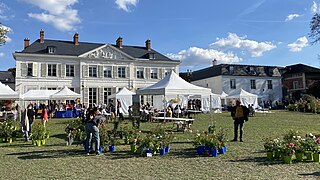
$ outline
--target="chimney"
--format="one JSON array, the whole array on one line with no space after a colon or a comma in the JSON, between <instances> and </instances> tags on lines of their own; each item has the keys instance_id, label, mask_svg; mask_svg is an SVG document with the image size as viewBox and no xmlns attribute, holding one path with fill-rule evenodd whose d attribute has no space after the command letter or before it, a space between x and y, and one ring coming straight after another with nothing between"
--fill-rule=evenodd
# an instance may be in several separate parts
<instances>
[{"instance_id":1,"label":"chimney","mask_svg":"<svg viewBox=\"0 0 320 180\"><path fill-rule=\"evenodd\" d=\"M211 62L214 63L211 65L216 66L217 66L218 63L216 59L215 59Z\"/></svg>"},{"instance_id":2,"label":"chimney","mask_svg":"<svg viewBox=\"0 0 320 180\"><path fill-rule=\"evenodd\" d=\"M29 46L30 40L29 38L25 38L24 41L24 49Z\"/></svg>"},{"instance_id":3,"label":"chimney","mask_svg":"<svg viewBox=\"0 0 320 180\"><path fill-rule=\"evenodd\" d=\"M79 36L80 35L76 32L73 37L74 46L75 45L79 45L79 39L78 41Z\"/></svg>"},{"instance_id":4,"label":"chimney","mask_svg":"<svg viewBox=\"0 0 320 180\"><path fill-rule=\"evenodd\" d=\"M44 43L44 30L42 28L40 31L40 43Z\"/></svg>"},{"instance_id":5,"label":"chimney","mask_svg":"<svg viewBox=\"0 0 320 180\"><path fill-rule=\"evenodd\" d=\"M116 45L117 47L122 48L122 37L119 37L116 41Z\"/></svg>"},{"instance_id":6,"label":"chimney","mask_svg":"<svg viewBox=\"0 0 320 180\"><path fill-rule=\"evenodd\" d=\"M148 38L145 43L146 47L146 48L149 52L151 49L151 42Z\"/></svg>"}]
</instances>

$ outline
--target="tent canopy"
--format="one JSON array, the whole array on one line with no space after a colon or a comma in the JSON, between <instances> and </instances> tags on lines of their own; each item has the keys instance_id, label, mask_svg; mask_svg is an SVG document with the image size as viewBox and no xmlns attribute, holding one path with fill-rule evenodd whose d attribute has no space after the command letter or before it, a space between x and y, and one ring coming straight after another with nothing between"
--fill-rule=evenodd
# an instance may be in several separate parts
<instances>
[{"instance_id":1,"label":"tent canopy","mask_svg":"<svg viewBox=\"0 0 320 180\"><path fill-rule=\"evenodd\" d=\"M235 93L231 94L226 98L231 99L239 99L242 105L244 105L248 107L248 105L252 105L253 103L254 108L258 108L259 107L258 104L258 96L254 94L248 92L242 89L240 89L240 92Z\"/></svg>"},{"instance_id":2,"label":"tent canopy","mask_svg":"<svg viewBox=\"0 0 320 180\"><path fill-rule=\"evenodd\" d=\"M67 87L66 86L57 92L51 95L50 98L52 100L70 99L74 99L81 98L81 95L77 93L74 92Z\"/></svg>"},{"instance_id":3,"label":"tent canopy","mask_svg":"<svg viewBox=\"0 0 320 180\"><path fill-rule=\"evenodd\" d=\"M118 92L109 96L108 98L110 99L112 98L119 99L121 104L121 109L119 109L119 112L124 113L122 114L127 115L129 114L128 112L129 106L132 106L132 96L136 94L132 92L125 87ZM117 111L118 104L117 103L119 102L115 101L116 102L116 106L115 107Z\"/></svg>"},{"instance_id":4,"label":"tent canopy","mask_svg":"<svg viewBox=\"0 0 320 180\"><path fill-rule=\"evenodd\" d=\"M118 96L131 96L136 94L132 92L125 87L123 88L118 92L109 96L108 98L116 98Z\"/></svg>"},{"instance_id":5,"label":"tent canopy","mask_svg":"<svg viewBox=\"0 0 320 180\"><path fill-rule=\"evenodd\" d=\"M194 95L205 95L210 96L211 92L211 90L207 88L200 87L187 82L180 77L174 71L170 71L164 78L158 82L150 86L144 88L137 91L137 94L142 95Z\"/></svg>"},{"instance_id":6,"label":"tent canopy","mask_svg":"<svg viewBox=\"0 0 320 180\"><path fill-rule=\"evenodd\" d=\"M19 99L19 94L13 90L7 85L3 84L0 81L0 100L12 100Z\"/></svg>"},{"instance_id":7,"label":"tent canopy","mask_svg":"<svg viewBox=\"0 0 320 180\"><path fill-rule=\"evenodd\" d=\"M30 100L28 101L37 100L49 100L51 95L52 95L58 92L60 90L29 90L29 91L23 94L21 98L24 100Z\"/></svg>"},{"instance_id":8,"label":"tent canopy","mask_svg":"<svg viewBox=\"0 0 320 180\"><path fill-rule=\"evenodd\" d=\"M220 96L221 98L225 98L229 95L223 91L222 92Z\"/></svg>"}]
</instances>

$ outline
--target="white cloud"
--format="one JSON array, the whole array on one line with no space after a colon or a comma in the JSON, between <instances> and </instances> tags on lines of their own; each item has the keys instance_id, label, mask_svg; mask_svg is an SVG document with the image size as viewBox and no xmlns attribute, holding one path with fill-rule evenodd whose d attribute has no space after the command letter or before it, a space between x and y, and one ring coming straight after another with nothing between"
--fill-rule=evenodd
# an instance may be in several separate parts
<instances>
[{"instance_id":1,"label":"white cloud","mask_svg":"<svg viewBox=\"0 0 320 180\"><path fill-rule=\"evenodd\" d=\"M0 53L0 58L5 56L5 53L1 52Z\"/></svg>"},{"instance_id":2,"label":"white cloud","mask_svg":"<svg viewBox=\"0 0 320 180\"><path fill-rule=\"evenodd\" d=\"M311 13L314 14L318 12L318 5L314 0L313 3L311 7Z\"/></svg>"},{"instance_id":3,"label":"white cloud","mask_svg":"<svg viewBox=\"0 0 320 180\"><path fill-rule=\"evenodd\" d=\"M23 0L26 2L35 6L45 11L41 13L28 13L28 17L34 18L45 23L51 24L56 28L59 30L64 31L71 31L76 29L75 25L81 22L81 21L78 15L78 11L77 10L72 8L71 6L79 2L77 1L79 0L49 0L45 1L41 0Z\"/></svg>"},{"instance_id":4,"label":"white cloud","mask_svg":"<svg viewBox=\"0 0 320 180\"><path fill-rule=\"evenodd\" d=\"M294 20L292 19L297 18L301 16L302 15L296 14L289 14L285 20L286 22L289 21Z\"/></svg>"},{"instance_id":5,"label":"white cloud","mask_svg":"<svg viewBox=\"0 0 320 180\"><path fill-rule=\"evenodd\" d=\"M275 45L270 42L256 42L258 41L250 40L246 39L246 36L240 37L233 33L229 33L228 37L226 38L217 38L217 41L211 44L210 47L212 48L216 48L221 50L234 49L238 49L246 51L250 53L252 57L258 57L262 56L264 52L270 51L275 48L276 48L276 45Z\"/></svg>"},{"instance_id":6,"label":"white cloud","mask_svg":"<svg viewBox=\"0 0 320 180\"><path fill-rule=\"evenodd\" d=\"M296 41L290 44L288 44L288 47L291 52L298 52L302 50L302 48L306 47L307 45L308 47L308 39L304 36L299 38Z\"/></svg>"},{"instance_id":7,"label":"white cloud","mask_svg":"<svg viewBox=\"0 0 320 180\"><path fill-rule=\"evenodd\" d=\"M14 15L12 13L11 9L4 3L0 2L0 20L8 20L14 17Z\"/></svg>"},{"instance_id":8,"label":"white cloud","mask_svg":"<svg viewBox=\"0 0 320 180\"><path fill-rule=\"evenodd\" d=\"M176 54L172 53L167 54L168 57L172 59L179 60L181 61L181 66L183 67L187 67L192 68L199 65L210 65L214 59L217 59L219 63L230 63L239 62L243 59L230 52L225 53L223 52L211 49L206 49L195 47L191 47L186 50L182 50Z\"/></svg>"},{"instance_id":9,"label":"white cloud","mask_svg":"<svg viewBox=\"0 0 320 180\"><path fill-rule=\"evenodd\" d=\"M130 7L131 6L136 6L138 2L138 0L116 0L115 3L117 4L118 8L123 10L127 12L131 12Z\"/></svg>"}]
</instances>

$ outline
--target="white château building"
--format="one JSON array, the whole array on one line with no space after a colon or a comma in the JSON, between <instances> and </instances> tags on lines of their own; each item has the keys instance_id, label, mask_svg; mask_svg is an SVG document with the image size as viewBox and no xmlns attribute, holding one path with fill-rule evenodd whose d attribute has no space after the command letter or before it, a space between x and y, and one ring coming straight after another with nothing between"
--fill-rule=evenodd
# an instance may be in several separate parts
<instances>
[{"instance_id":1,"label":"white ch\u00e2teau building","mask_svg":"<svg viewBox=\"0 0 320 180\"><path fill-rule=\"evenodd\" d=\"M259 103L266 100L270 100L274 102L282 100L282 92L281 71L282 67L270 66L249 65L231 64L217 64L217 60L213 60L213 66L192 72L187 73L183 73L185 78L189 80L193 84L211 89L213 93L220 94L224 92L228 94L232 94L239 93L241 89L254 94L258 95Z\"/></svg>"},{"instance_id":2,"label":"white ch\u00e2teau building","mask_svg":"<svg viewBox=\"0 0 320 180\"><path fill-rule=\"evenodd\" d=\"M131 46L123 45L121 36L118 38L115 45L111 44L107 44L79 42L79 33L74 33L73 41L53 40L44 39L44 31L40 30L40 38L31 44L29 39L24 39L24 48L22 51L13 53L13 56L16 61L16 92L24 93L29 90L46 89L59 89L66 86L78 93L82 95L82 103L87 106L94 103L107 103L108 96L116 92L121 88L126 87L133 91L154 84L164 77L166 73L172 70L178 73L180 61L171 59L163 55L152 49L150 40L145 41L145 46Z\"/></svg>"}]
</instances>

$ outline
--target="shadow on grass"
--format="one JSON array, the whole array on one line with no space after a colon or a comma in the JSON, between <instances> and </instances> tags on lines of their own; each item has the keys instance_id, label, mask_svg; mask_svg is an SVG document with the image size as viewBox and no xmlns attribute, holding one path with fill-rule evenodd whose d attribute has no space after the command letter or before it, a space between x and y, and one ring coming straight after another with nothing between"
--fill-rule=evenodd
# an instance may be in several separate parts
<instances>
[{"instance_id":1,"label":"shadow on grass","mask_svg":"<svg viewBox=\"0 0 320 180\"><path fill-rule=\"evenodd\" d=\"M312 173L307 173L297 174L300 176L305 176L305 178L313 176L316 177L320 177L320 172L316 172Z\"/></svg>"},{"instance_id":2,"label":"shadow on grass","mask_svg":"<svg viewBox=\"0 0 320 180\"><path fill-rule=\"evenodd\" d=\"M248 158L240 159L229 160L229 162L254 162L258 164L259 165L274 165L283 164L283 161L281 160L269 160L265 157L246 157Z\"/></svg>"},{"instance_id":3,"label":"shadow on grass","mask_svg":"<svg viewBox=\"0 0 320 180\"><path fill-rule=\"evenodd\" d=\"M66 138L66 134L65 133L63 134L56 134L49 136L51 137L65 140Z\"/></svg>"},{"instance_id":4,"label":"shadow on grass","mask_svg":"<svg viewBox=\"0 0 320 180\"><path fill-rule=\"evenodd\" d=\"M105 152L104 155L109 159L115 159L113 160L120 159L127 159L137 157L135 158L140 157L142 157L138 154L135 154L130 151L116 151L114 152Z\"/></svg>"},{"instance_id":5,"label":"shadow on grass","mask_svg":"<svg viewBox=\"0 0 320 180\"><path fill-rule=\"evenodd\" d=\"M19 156L16 158L26 160L38 159L57 158L67 158L80 156L84 156L85 153L82 150L74 149L71 150L69 149L65 150L51 150L33 151L25 152L13 153L6 154L9 156Z\"/></svg>"}]
</instances>

